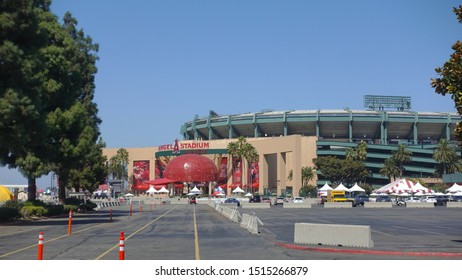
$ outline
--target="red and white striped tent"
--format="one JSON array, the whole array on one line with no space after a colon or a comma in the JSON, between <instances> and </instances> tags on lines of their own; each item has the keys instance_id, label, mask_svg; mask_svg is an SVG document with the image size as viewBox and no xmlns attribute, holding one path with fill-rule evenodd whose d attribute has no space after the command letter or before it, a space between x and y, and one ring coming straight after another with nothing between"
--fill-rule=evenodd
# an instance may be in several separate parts
<instances>
[{"instance_id":1,"label":"red and white striped tent","mask_svg":"<svg viewBox=\"0 0 462 280\"><path fill-rule=\"evenodd\" d=\"M414 184L413 182L406 179L399 179L386 185L374 191L374 193L379 193L377 194L383 193L381 194L386 193L388 194L393 193L397 194L407 192L405 193L412 192L413 190Z\"/></svg>"}]
</instances>

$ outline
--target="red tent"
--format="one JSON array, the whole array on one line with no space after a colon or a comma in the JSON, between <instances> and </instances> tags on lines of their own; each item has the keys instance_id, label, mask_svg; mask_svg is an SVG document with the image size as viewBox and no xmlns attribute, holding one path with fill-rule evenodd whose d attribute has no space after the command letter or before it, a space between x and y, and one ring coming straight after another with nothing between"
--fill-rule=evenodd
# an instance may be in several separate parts
<instances>
[{"instance_id":1,"label":"red tent","mask_svg":"<svg viewBox=\"0 0 462 280\"><path fill-rule=\"evenodd\" d=\"M174 180L166 178L158 178L156 179L142 182L144 183L142 184L157 185L166 185L172 183L179 182L176 180Z\"/></svg>"}]
</instances>

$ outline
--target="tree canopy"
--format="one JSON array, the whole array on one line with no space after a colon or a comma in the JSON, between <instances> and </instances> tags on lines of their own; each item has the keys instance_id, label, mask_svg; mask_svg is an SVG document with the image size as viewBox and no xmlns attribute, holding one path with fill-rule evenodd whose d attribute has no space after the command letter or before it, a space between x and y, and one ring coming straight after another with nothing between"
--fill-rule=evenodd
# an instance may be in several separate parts
<instances>
[{"instance_id":1,"label":"tree canopy","mask_svg":"<svg viewBox=\"0 0 462 280\"><path fill-rule=\"evenodd\" d=\"M82 184L78 174L82 169L82 164L90 164L104 165L104 159L100 152L104 144L100 137L97 105L93 102L94 92L94 77L97 71L96 65L98 45L92 43L92 39L76 28L77 21L67 12L61 25L58 18L50 12L51 0L0 0L0 163L11 168L17 168L28 180L28 200L35 200L36 187L35 179L52 171L58 175L60 184L60 198L63 199L64 190L71 183ZM99 180L100 168L93 167L91 174L94 182Z\"/></svg>"},{"instance_id":2,"label":"tree canopy","mask_svg":"<svg viewBox=\"0 0 462 280\"><path fill-rule=\"evenodd\" d=\"M345 159L340 159L336 157L330 156L323 156L317 158L313 160L317 170L319 170L324 178L328 179L331 183L337 185L341 183L349 185L353 185L355 183L364 182L370 175L370 171L365 167L364 163L360 161L356 161Z\"/></svg>"},{"instance_id":3,"label":"tree canopy","mask_svg":"<svg viewBox=\"0 0 462 280\"><path fill-rule=\"evenodd\" d=\"M449 94L454 102L454 106L460 116L462 113L462 42L458 40L451 46L453 51L448 60L444 63L442 67L438 67L434 70L439 77L431 79L431 85L434 89L435 93L443 95ZM462 23L462 4L458 7L454 7L453 10L459 23ZM456 135L459 140L462 140L462 123L458 123L456 130Z\"/></svg>"}]
</instances>

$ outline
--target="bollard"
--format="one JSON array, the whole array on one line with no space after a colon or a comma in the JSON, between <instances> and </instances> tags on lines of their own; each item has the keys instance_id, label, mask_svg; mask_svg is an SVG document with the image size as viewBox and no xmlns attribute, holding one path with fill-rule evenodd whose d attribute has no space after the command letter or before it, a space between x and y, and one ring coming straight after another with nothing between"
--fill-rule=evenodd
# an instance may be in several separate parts
<instances>
[{"instance_id":1,"label":"bollard","mask_svg":"<svg viewBox=\"0 0 462 280\"><path fill-rule=\"evenodd\" d=\"M119 249L119 260L123 260L125 259L124 242L124 232L120 232Z\"/></svg>"},{"instance_id":2,"label":"bollard","mask_svg":"<svg viewBox=\"0 0 462 280\"><path fill-rule=\"evenodd\" d=\"M130 216L132 216L132 204L130 202Z\"/></svg>"},{"instance_id":3,"label":"bollard","mask_svg":"<svg viewBox=\"0 0 462 280\"><path fill-rule=\"evenodd\" d=\"M72 230L72 210L71 208L69 212L68 227L68 235L70 235Z\"/></svg>"},{"instance_id":4,"label":"bollard","mask_svg":"<svg viewBox=\"0 0 462 280\"><path fill-rule=\"evenodd\" d=\"M112 222L112 208L111 206L109 213L110 211L110 222Z\"/></svg>"},{"instance_id":5,"label":"bollard","mask_svg":"<svg viewBox=\"0 0 462 280\"><path fill-rule=\"evenodd\" d=\"M144 212L142 210L142 205L140 203L140 213Z\"/></svg>"},{"instance_id":6,"label":"bollard","mask_svg":"<svg viewBox=\"0 0 462 280\"><path fill-rule=\"evenodd\" d=\"M38 249L38 260L43 260L43 232L39 232Z\"/></svg>"}]
</instances>

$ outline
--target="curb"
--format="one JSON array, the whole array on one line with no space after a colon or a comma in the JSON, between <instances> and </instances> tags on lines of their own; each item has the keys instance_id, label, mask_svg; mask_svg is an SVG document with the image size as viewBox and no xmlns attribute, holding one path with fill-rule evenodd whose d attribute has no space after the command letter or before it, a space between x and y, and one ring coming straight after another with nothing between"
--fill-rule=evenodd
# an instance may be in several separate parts
<instances>
[{"instance_id":1,"label":"curb","mask_svg":"<svg viewBox=\"0 0 462 280\"><path fill-rule=\"evenodd\" d=\"M355 254L373 255L396 256L410 256L417 257L415 256L424 257L439 257L458 258L462 258L462 253L452 252L409 252L397 251L375 250L347 249L327 248L322 248L310 247L298 245L284 243L280 242L276 242L275 245L281 247L289 249L305 251L319 252L324 253L332 253Z\"/></svg>"}]
</instances>

